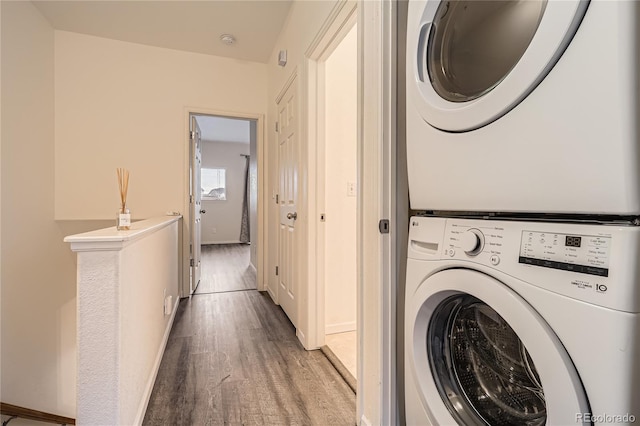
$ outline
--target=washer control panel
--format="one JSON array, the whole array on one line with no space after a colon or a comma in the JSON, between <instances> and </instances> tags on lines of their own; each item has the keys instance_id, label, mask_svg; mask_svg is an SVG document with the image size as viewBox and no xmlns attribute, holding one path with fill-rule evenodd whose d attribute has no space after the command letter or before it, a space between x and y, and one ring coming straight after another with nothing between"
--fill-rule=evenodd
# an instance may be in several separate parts
<instances>
[{"instance_id":1,"label":"washer control panel","mask_svg":"<svg viewBox=\"0 0 640 426\"><path fill-rule=\"evenodd\" d=\"M609 262L611 242L611 237L603 236L567 234L530 231L524 230L522 234L519 258L519 263L606 277L609 277Z\"/></svg>"},{"instance_id":2,"label":"washer control panel","mask_svg":"<svg viewBox=\"0 0 640 426\"><path fill-rule=\"evenodd\" d=\"M438 262L438 267L475 269L507 280L516 279L538 287L582 301L626 312L640 312L640 265L637 261L640 257L640 226L542 222L430 217L413 217L410 222L408 254L409 261Z\"/></svg>"},{"instance_id":3,"label":"washer control panel","mask_svg":"<svg viewBox=\"0 0 640 426\"><path fill-rule=\"evenodd\" d=\"M502 250L504 235L504 229L499 226L495 226L490 223L480 225L480 226L471 227L463 223L460 224L453 222L447 228L445 235L445 254L453 258L457 252L467 257L475 257L481 254L485 255L489 255L488 259L491 264L495 265L499 264Z\"/></svg>"}]
</instances>

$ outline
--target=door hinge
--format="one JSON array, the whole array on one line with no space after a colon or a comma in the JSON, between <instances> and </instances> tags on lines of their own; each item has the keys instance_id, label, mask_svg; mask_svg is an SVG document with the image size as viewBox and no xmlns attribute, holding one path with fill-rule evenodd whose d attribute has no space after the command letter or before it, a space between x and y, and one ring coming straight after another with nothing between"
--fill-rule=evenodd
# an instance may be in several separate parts
<instances>
[{"instance_id":1,"label":"door hinge","mask_svg":"<svg viewBox=\"0 0 640 426\"><path fill-rule=\"evenodd\" d=\"M381 234L388 234L389 232L389 220L387 219L383 219L379 221L379 230Z\"/></svg>"},{"instance_id":2,"label":"door hinge","mask_svg":"<svg viewBox=\"0 0 640 426\"><path fill-rule=\"evenodd\" d=\"M193 267L195 266L194 259L190 259L190 266Z\"/></svg>"},{"instance_id":3,"label":"door hinge","mask_svg":"<svg viewBox=\"0 0 640 426\"><path fill-rule=\"evenodd\" d=\"M194 131L190 131L190 138L191 140L195 139L195 135L196 135Z\"/></svg>"},{"instance_id":4,"label":"door hinge","mask_svg":"<svg viewBox=\"0 0 640 426\"><path fill-rule=\"evenodd\" d=\"M279 132L279 122L275 122L275 131L278 132Z\"/></svg>"},{"instance_id":5,"label":"door hinge","mask_svg":"<svg viewBox=\"0 0 640 426\"><path fill-rule=\"evenodd\" d=\"M276 204L279 204L279 194L276 194L275 196L275 200Z\"/></svg>"},{"instance_id":6,"label":"door hinge","mask_svg":"<svg viewBox=\"0 0 640 426\"><path fill-rule=\"evenodd\" d=\"M192 195L190 195L190 203L194 203L194 199Z\"/></svg>"},{"instance_id":7,"label":"door hinge","mask_svg":"<svg viewBox=\"0 0 640 426\"><path fill-rule=\"evenodd\" d=\"M275 275L278 276L279 274L279 268L277 265L275 268Z\"/></svg>"}]
</instances>

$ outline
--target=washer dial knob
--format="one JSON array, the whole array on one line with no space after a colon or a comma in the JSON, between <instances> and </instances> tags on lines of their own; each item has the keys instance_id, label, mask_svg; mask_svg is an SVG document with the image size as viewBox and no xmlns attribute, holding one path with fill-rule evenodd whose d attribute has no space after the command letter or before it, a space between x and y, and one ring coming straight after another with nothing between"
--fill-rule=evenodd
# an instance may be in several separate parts
<instances>
[{"instance_id":1,"label":"washer dial knob","mask_svg":"<svg viewBox=\"0 0 640 426\"><path fill-rule=\"evenodd\" d=\"M480 230L476 229L468 229L461 237L460 242L462 250L469 256L475 256L479 254L482 250L484 246L484 236Z\"/></svg>"}]
</instances>

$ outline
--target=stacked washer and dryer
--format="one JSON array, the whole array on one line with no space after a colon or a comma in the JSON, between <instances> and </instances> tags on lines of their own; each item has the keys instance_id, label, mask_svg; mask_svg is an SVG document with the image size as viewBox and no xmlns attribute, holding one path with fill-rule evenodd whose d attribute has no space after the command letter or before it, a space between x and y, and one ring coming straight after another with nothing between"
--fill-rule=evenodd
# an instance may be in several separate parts
<instances>
[{"instance_id":1,"label":"stacked washer and dryer","mask_svg":"<svg viewBox=\"0 0 640 426\"><path fill-rule=\"evenodd\" d=\"M640 158L640 3L633 1L597 0L451 0L409 0L407 31L407 141L410 202L412 210L421 212L410 220L405 309L405 381L406 421L410 425L550 425L631 423L640 420Z\"/></svg>"}]
</instances>

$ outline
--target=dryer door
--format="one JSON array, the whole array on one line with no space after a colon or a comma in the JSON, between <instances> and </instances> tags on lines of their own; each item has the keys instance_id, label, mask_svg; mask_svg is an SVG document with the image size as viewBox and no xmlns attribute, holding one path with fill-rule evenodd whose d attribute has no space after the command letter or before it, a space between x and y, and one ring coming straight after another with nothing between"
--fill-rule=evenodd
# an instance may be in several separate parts
<instances>
[{"instance_id":1,"label":"dryer door","mask_svg":"<svg viewBox=\"0 0 640 426\"><path fill-rule=\"evenodd\" d=\"M412 356L409 365L420 393L419 397L434 424L489 425L511 425L580 424L578 414L590 412L586 396L572 361L554 332L529 304L502 283L480 272L463 269L452 269L436 273L421 284L408 307L408 319L414 325L406 338L411 339Z\"/></svg>"},{"instance_id":2,"label":"dryer door","mask_svg":"<svg viewBox=\"0 0 640 426\"><path fill-rule=\"evenodd\" d=\"M473 130L492 122L508 112L530 93L551 70L571 41L586 11L588 0L456 0L413 0L409 6L409 19L407 29L407 82L409 95L425 121L438 129L457 132Z\"/></svg>"}]
</instances>

